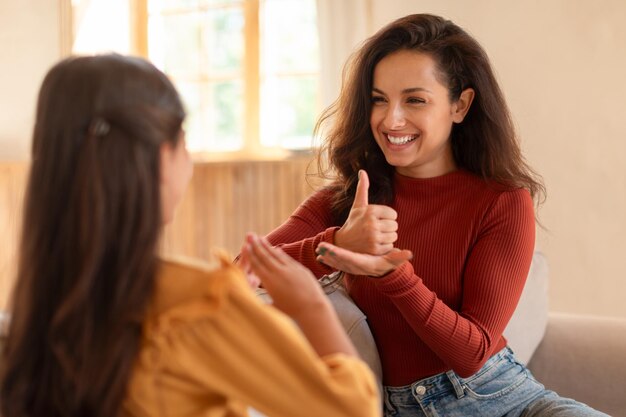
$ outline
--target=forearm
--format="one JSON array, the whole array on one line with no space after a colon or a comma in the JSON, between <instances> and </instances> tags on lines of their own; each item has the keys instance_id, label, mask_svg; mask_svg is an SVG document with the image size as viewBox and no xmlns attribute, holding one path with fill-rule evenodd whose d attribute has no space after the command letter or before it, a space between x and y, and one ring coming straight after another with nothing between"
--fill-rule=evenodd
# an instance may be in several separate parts
<instances>
[{"instance_id":1,"label":"forearm","mask_svg":"<svg viewBox=\"0 0 626 417\"><path fill-rule=\"evenodd\" d=\"M378 290L391 300L408 325L433 352L451 368L461 375L471 375L488 359L501 339L502 332L514 310L522 290L528 270L525 260L514 270L508 270L506 274L494 274L492 268L485 267L475 272L471 261L466 269L465 281L469 283L463 292L464 298L458 309L450 306L425 284L421 277L414 274L413 267L406 265L380 279L372 278Z\"/></svg>"},{"instance_id":2,"label":"forearm","mask_svg":"<svg viewBox=\"0 0 626 417\"><path fill-rule=\"evenodd\" d=\"M307 339L316 352L321 357L335 353L343 353L350 356L358 357L358 353L345 332L332 306L328 300L323 299L312 308L308 308L296 317L292 317L296 322Z\"/></svg>"}]
</instances>

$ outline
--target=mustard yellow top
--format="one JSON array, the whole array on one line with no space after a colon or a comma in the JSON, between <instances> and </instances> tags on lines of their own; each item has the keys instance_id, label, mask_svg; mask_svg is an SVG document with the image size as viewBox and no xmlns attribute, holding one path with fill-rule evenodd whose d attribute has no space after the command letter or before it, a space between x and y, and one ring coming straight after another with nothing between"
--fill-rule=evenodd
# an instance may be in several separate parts
<instances>
[{"instance_id":1,"label":"mustard yellow top","mask_svg":"<svg viewBox=\"0 0 626 417\"><path fill-rule=\"evenodd\" d=\"M183 416L224 417L247 416L247 408L251 407L271 417L359 417L380 416L381 409L374 377L366 364L360 360L343 354L335 354L320 358L288 317L257 299L239 269L222 258L221 265L213 268L172 261L163 262L157 281L156 296L148 319L144 326L144 335L124 405L124 414L131 416Z\"/></svg>"}]
</instances>

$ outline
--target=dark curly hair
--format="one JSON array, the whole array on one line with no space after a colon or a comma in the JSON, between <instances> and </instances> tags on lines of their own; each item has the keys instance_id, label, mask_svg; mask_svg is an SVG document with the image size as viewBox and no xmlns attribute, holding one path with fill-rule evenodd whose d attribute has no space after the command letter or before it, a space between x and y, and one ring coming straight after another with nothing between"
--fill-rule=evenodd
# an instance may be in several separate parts
<instances>
[{"instance_id":1,"label":"dark curly hair","mask_svg":"<svg viewBox=\"0 0 626 417\"><path fill-rule=\"evenodd\" d=\"M389 204L393 198L393 179L394 167L388 164L370 129L371 97L374 67L386 56L400 50L412 50L430 55L436 63L440 82L447 87L450 101L457 101L463 89L472 88L475 92L473 103L462 123L454 124L450 139L456 165L481 177L511 188L526 188L538 204L546 193L541 178L530 168L523 158L508 107L491 67L487 54L475 39L457 25L438 16L426 14L413 14L394 21L366 40L344 68L344 81L339 98L323 113L316 126L316 134L326 132L318 157L318 170L324 177L334 179L335 195L333 210L337 223L342 224L349 213L358 180L358 169L366 169L370 178L370 202L380 204Z\"/></svg>"}]
</instances>

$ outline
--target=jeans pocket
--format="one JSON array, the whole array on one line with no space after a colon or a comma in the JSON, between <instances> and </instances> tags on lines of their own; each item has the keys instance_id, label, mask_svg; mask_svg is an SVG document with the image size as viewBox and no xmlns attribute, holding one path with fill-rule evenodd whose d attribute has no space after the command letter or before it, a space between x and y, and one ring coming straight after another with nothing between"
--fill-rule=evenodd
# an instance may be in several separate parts
<instances>
[{"instance_id":1,"label":"jeans pocket","mask_svg":"<svg viewBox=\"0 0 626 417\"><path fill-rule=\"evenodd\" d=\"M390 395L388 391L387 390L383 388L383 399L384 417L391 417L396 415L397 414L397 410L390 400Z\"/></svg>"},{"instance_id":2,"label":"jeans pocket","mask_svg":"<svg viewBox=\"0 0 626 417\"><path fill-rule=\"evenodd\" d=\"M479 399L490 399L505 395L514 390L528 380L529 375L524 366L516 362L505 358L495 364L490 368L479 374L474 378L469 378L462 384L467 394L472 397Z\"/></svg>"}]
</instances>

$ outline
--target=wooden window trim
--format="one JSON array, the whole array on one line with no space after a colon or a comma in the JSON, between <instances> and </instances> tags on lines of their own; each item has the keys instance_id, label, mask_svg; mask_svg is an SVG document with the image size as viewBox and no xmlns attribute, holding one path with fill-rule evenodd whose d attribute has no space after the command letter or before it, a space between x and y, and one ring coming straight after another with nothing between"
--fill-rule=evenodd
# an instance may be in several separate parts
<instances>
[{"instance_id":1,"label":"wooden window trim","mask_svg":"<svg viewBox=\"0 0 626 417\"><path fill-rule=\"evenodd\" d=\"M275 149L261 146L260 139L260 59L260 29L259 20L260 0L242 0L244 19L244 45L245 53L243 66L244 100L244 108L241 122L243 126L243 147L240 151L230 152L200 151L193 152L193 159L197 161L250 160L280 160L293 155L290 150L279 148ZM141 56L148 57L148 0L131 0L132 5L131 18L131 26L135 32L133 44L134 52Z\"/></svg>"},{"instance_id":2,"label":"wooden window trim","mask_svg":"<svg viewBox=\"0 0 626 417\"><path fill-rule=\"evenodd\" d=\"M130 45L132 53L141 57L148 58L148 0L129 0L130 31L131 37Z\"/></svg>"},{"instance_id":3,"label":"wooden window trim","mask_svg":"<svg viewBox=\"0 0 626 417\"><path fill-rule=\"evenodd\" d=\"M196 162L230 161L269 160L281 160L291 158L299 158L311 152L310 150L292 150L279 147L266 147L261 145L260 130L260 89L261 85L260 62L260 30L259 17L261 0L242 0L244 19L244 47L246 51L243 70L244 96L244 108L242 117L243 131L243 147L240 151L229 152L207 151L194 151L192 157ZM129 0L130 36L131 54L147 58L149 49L148 24L149 15L148 10L148 0ZM61 41L61 50L66 56L71 54L73 37L72 22L72 5L71 0L58 0L60 4L62 26ZM310 74L296 74L305 76Z\"/></svg>"},{"instance_id":4,"label":"wooden window trim","mask_svg":"<svg viewBox=\"0 0 626 417\"><path fill-rule=\"evenodd\" d=\"M245 88L244 103L244 149L254 154L261 152L260 137L260 76L259 72L260 66L260 53L259 0L245 0L244 5L244 47L245 51L244 70L244 84Z\"/></svg>"}]
</instances>

